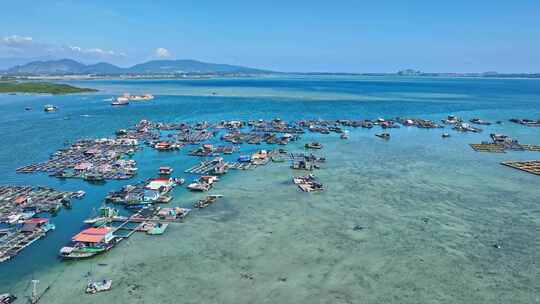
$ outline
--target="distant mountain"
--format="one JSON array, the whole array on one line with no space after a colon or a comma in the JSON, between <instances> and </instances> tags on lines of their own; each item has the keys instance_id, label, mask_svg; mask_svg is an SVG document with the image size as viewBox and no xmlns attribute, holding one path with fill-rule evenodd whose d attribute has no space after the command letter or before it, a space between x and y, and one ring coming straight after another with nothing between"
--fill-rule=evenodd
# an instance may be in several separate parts
<instances>
[{"instance_id":1,"label":"distant mountain","mask_svg":"<svg viewBox=\"0 0 540 304\"><path fill-rule=\"evenodd\" d=\"M120 74L124 73L125 69L119 67L108 63L102 62L99 63L85 66L81 71L82 74L102 74L100 75L107 74Z\"/></svg>"},{"instance_id":2,"label":"distant mountain","mask_svg":"<svg viewBox=\"0 0 540 304\"><path fill-rule=\"evenodd\" d=\"M267 71L234 65L207 63L194 60L156 60L138 64L129 68L123 68L104 62L90 65L86 65L71 59L64 59L60 60L40 61L31 62L23 65L17 65L7 70L4 74L13 75L79 75L84 74L107 75L132 74L205 74L212 73L223 74L238 73L253 74L270 73Z\"/></svg>"},{"instance_id":3,"label":"distant mountain","mask_svg":"<svg viewBox=\"0 0 540 304\"><path fill-rule=\"evenodd\" d=\"M14 57L4 58L0 58L0 71L9 69L10 68L17 65L22 65L35 61L46 61L53 60L57 59L51 56L44 56L42 57L24 58Z\"/></svg>"},{"instance_id":4,"label":"distant mountain","mask_svg":"<svg viewBox=\"0 0 540 304\"><path fill-rule=\"evenodd\" d=\"M72 59L60 59L62 60L40 61L36 61L32 62L22 65L18 65L12 68L8 69L7 74L14 75L57 75L76 74L80 74L84 69L87 66Z\"/></svg>"},{"instance_id":5,"label":"distant mountain","mask_svg":"<svg viewBox=\"0 0 540 304\"><path fill-rule=\"evenodd\" d=\"M136 65L128 69L130 73L143 74L163 74L186 73L264 73L269 71L267 71L239 66L223 64L206 63L194 60L156 60Z\"/></svg>"}]
</instances>

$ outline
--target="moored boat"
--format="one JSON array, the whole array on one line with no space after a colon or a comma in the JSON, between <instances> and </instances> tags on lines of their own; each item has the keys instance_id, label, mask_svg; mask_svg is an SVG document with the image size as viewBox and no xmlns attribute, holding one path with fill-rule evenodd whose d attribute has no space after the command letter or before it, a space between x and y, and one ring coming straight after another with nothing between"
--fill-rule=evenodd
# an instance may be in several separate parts
<instances>
[{"instance_id":1,"label":"moored boat","mask_svg":"<svg viewBox=\"0 0 540 304\"><path fill-rule=\"evenodd\" d=\"M112 227L101 227L99 228L89 228L82 231L73 237L70 244L61 248L60 253L60 257L67 259L79 259L88 258L106 252L115 246L119 239L114 236Z\"/></svg>"},{"instance_id":2,"label":"moored boat","mask_svg":"<svg viewBox=\"0 0 540 304\"><path fill-rule=\"evenodd\" d=\"M147 230L147 234L152 235L160 235L164 233L168 226L168 223L164 223L158 222L156 224L155 222L151 228Z\"/></svg>"},{"instance_id":3,"label":"moored boat","mask_svg":"<svg viewBox=\"0 0 540 304\"><path fill-rule=\"evenodd\" d=\"M87 285L85 292L90 294L94 294L98 292L109 291L112 287L112 280L105 279L105 280L90 282Z\"/></svg>"},{"instance_id":4,"label":"moored boat","mask_svg":"<svg viewBox=\"0 0 540 304\"><path fill-rule=\"evenodd\" d=\"M198 208L201 209L205 208L209 205L217 201L217 199L222 197L222 195L209 195L204 198L200 200L193 205L194 208Z\"/></svg>"},{"instance_id":5,"label":"moored boat","mask_svg":"<svg viewBox=\"0 0 540 304\"><path fill-rule=\"evenodd\" d=\"M315 142L310 142L312 143L307 143L305 144L305 148L310 149L322 149L322 147L323 147L321 143Z\"/></svg>"},{"instance_id":6,"label":"moored boat","mask_svg":"<svg viewBox=\"0 0 540 304\"><path fill-rule=\"evenodd\" d=\"M44 111L47 112L56 112L58 109L58 107L50 104L48 104L44 106Z\"/></svg>"},{"instance_id":7,"label":"moored boat","mask_svg":"<svg viewBox=\"0 0 540 304\"><path fill-rule=\"evenodd\" d=\"M99 210L99 215L95 217L84 220L84 223L96 227L100 227L105 225L111 222L113 218L119 215L119 213L118 209L113 208L109 207L101 207Z\"/></svg>"},{"instance_id":8,"label":"moored boat","mask_svg":"<svg viewBox=\"0 0 540 304\"><path fill-rule=\"evenodd\" d=\"M318 181L315 177L314 175L310 174L309 175L303 176L297 176L293 178L293 182L303 191L306 192L321 191L325 190L323 184Z\"/></svg>"},{"instance_id":9,"label":"moored boat","mask_svg":"<svg viewBox=\"0 0 540 304\"><path fill-rule=\"evenodd\" d=\"M375 134L375 136L376 136L383 139L387 140L390 139L390 134L388 133L381 133L379 134Z\"/></svg>"},{"instance_id":10,"label":"moored boat","mask_svg":"<svg viewBox=\"0 0 540 304\"><path fill-rule=\"evenodd\" d=\"M18 299L17 298L15 295L7 293L3 293L5 294L0 294L0 304L10 304L14 302Z\"/></svg>"},{"instance_id":11,"label":"moored boat","mask_svg":"<svg viewBox=\"0 0 540 304\"><path fill-rule=\"evenodd\" d=\"M159 168L159 174L162 175L169 175L173 172L173 168L172 168L168 166L163 166Z\"/></svg>"},{"instance_id":12,"label":"moored boat","mask_svg":"<svg viewBox=\"0 0 540 304\"><path fill-rule=\"evenodd\" d=\"M128 105L129 103L129 99L123 96L122 96L114 99L111 103L111 105L115 106L119 106Z\"/></svg>"},{"instance_id":13,"label":"moored boat","mask_svg":"<svg viewBox=\"0 0 540 304\"><path fill-rule=\"evenodd\" d=\"M87 172L84 176L83 178L85 181L99 183L104 182L105 180L103 176L101 174L92 172Z\"/></svg>"}]
</instances>

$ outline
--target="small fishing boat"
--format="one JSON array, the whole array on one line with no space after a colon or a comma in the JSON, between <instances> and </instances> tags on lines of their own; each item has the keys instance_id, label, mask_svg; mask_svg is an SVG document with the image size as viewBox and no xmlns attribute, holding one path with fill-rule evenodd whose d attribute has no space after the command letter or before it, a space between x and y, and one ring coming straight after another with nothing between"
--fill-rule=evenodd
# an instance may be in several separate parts
<instances>
[{"instance_id":1,"label":"small fishing boat","mask_svg":"<svg viewBox=\"0 0 540 304\"><path fill-rule=\"evenodd\" d=\"M457 117L453 115L448 115L446 119L445 119L441 121L445 124L456 124L462 122L461 118Z\"/></svg>"},{"instance_id":2,"label":"small fishing boat","mask_svg":"<svg viewBox=\"0 0 540 304\"><path fill-rule=\"evenodd\" d=\"M491 122L483 120L479 118L473 118L468 121L474 124L485 125L491 125Z\"/></svg>"},{"instance_id":3,"label":"small fishing boat","mask_svg":"<svg viewBox=\"0 0 540 304\"><path fill-rule=\"evenodd\" d=\"M88 283L85 291L89 294L94 294L96 293L110 290L112 287L112 280L104 279L105 280L90 282Z\"/></svg>"},{"instance_id":4,"label":"small fishing boat","mask_svg":"<svg viewBox=\"0 0 540 304\"><path fill-rule=\"evenodd\" d=\"M442 136L442 138L449 138L450 136L450 134L448 133L444 133L440 136Z\"/></svg>"},{"instance_id":5,"label":"small fishing boat","mask_svg":"<svg viewBox=\"0 0 540 304\"><path fill-rule=\"evenodd\" d=\"M162 175L169 175L173 172L173 168L172 168L168 166L163 166L159 168L159 174Z\"/></svg>"},{"instance_id":6,"label":"small fishing boat","mask_svg":"<svg viewBox=\"0 0 540 304\"><path fill-rule=\"evenodd\" d=\"M56 112L58 109L58 107L50 104L48 104L44 106L44 111L47 112Z\"/></svg>"},{"instance_id":7,"label":"small fishing boat","mask_svg":"<svg viewBox=\"0 0 540 304\"><path fill-rule=\"evenodd\" d=\"M174 178L173 180L176 185L181 185L185 183L185 179L183 178Z\"/></svg>"},{"instance_id":8,"label":"small fishing boat","mask_svg":"<svg viewBox=\"0 0 540 304\"><path fill-rule=\"evenodd\" d=\"M212 169L212 174L217 175L222 175L228 172L228 166L225 164L220 164L218 165Z\"/></svg>"},{"instance_id":9,"label":"small fishing boat","mask_svg":"<svg viewBox=\"0 0 540 304\"><path fill-rule=\"evenodd\" d=\"M241 155L238 159L239 162L251 162L251 155Z\"/></svg>"},{"instance_id":10,"label":"small fishing boat","mask_svg":"<svg viewBox=\"0 0 540 304\"><path fill-rule=\"evenodd\" d=\"M272 163L273 162L279 162L277 163L285 162L285 158L281 156L271 156Z\"/></svg>"},{"instance_id":11,"label":"small fishing boat","mask_svg":"<svg viewBox=\"0 0 540 304\"><path fill-rule=\"evenodd\" d=\"M322 147L323 147L321 143L315 142L310 142L312 143L307 143L305 144L305 148L310 149L322 149Z\"/></svg>"},{"instance_id":12,"label":"small fishing boat","mask_svg":"<svg viewBox=\"0 0 540 304\"><path fill-rule=\"evenodd\" d=\"M210 185L205 183L197 182L195 182L188 185L187 188L192 191L207 191L210 189Z\"/></svg>"},{"instance_id":13,"label":"small fishing boat","mask_svg":"<svg viewBox=\"0 0 540 304\"><path fill-rule=\"evenodd\" d=\"M113 208L104 206L99 209L99 215L95 217L84 220L84 223L96 227L100 227L105 225L111 222L113 218L119 215L119 213L118 209Z\"/></svg>"},{"instance_id":14,"label":"small fishing boat","mask_svg":"<svg viewBox=\"0 0 540 304\"><path fill-rule=\"evenodd\" d=\"M323 184L318 181L312 174L308 174L310 175L302 176L297 176L293 178L293 182L303 191L306 192L321 191L325 190Z\"/></svg>"},{"instance_id":15,"label":"small fishing boat","mask_svg":"<svg viewBox=\"0 0 540 304\"><path fill-rule=\"evenodd\" d=\"M121 106L128 105L129 103L129 98L122 96L114 99L111 103L112 106Z\"/></svg>"},{"instance_id":16,"label":"small fishing boat","mask_svg":"<svg viewBox=\"0 0 540 304\"><path fill-rule=\"evenodd\" d=\"M7 293L3 293L5 294L0 294L0 304L10 304L14 302L18 299L17 298L15 295Z\"/></svg>"},{"instance_id":17,"label":"small fishing boat","mask_svg":"<svg viewBox=\"0 0 540 304\"><path fill-rule=\"evenodd\" d=\"M97 173L89 172L85 174L83 178L85 181L98 183L103 182L105 181L104 177L101 174Z\"/></svg>"},{"instance_id":18,"label":"small fishing boat","mask_svg":"<svg viewBox=\"0 0 540 304\"><path fill-rule=\"evenodd\" d=\"M156 223L154 223L152 227L147 231L147 234L152 235L160 235L164 233L168 226L168 223L164 223L158 222Z\"/></svg>"},{"instance_id":19,"label":"small fishing boat","mask_svg":"<svg viewBox=\"0 0 540 304\"><path fill-rule=\"evenodd\" d=\"M85 196L86 192L82 190L78 190L80 191L76 191L73 196L73 198L81 199L82 198Z\"/></svg>"},{"instance_id":20,"label":"small fishing boat","mask_svg":"<svg viewBox=\"0 0 540 304\"><path fill-rule=\"evenodd\" d=\"M209 205L217 201L217 199L222 197L222 195L209 195L195 203L193 206L196 208L202 209L208 207L208 205Z\"/></svg>"},{"instance_id":21,"label":"small fishing boat","mask_svg":"<svg viewBox=\"0 0 540 304\"><path fill-rule=\"evenodd\" d=\"M124 206L125 209L133 211L137 211L144 208L147 208L151 205L148 203L140 203L136 204L128 204Z\"/></svg>"},{"instance_id":22,"label":"small fishing boat","mask_svg":"<svg viewBox=\"0 0 540 304\"><path fill-rule=\"evenodd\" d=\"M341 133L340 138L343 139L348 139L349 137L348 133L347 131L343 131L345 132Z\"/></svg>"},{"instance_id":23,"label":"small fishing boat","mask_svg":"<svg viewBox=\"0 0 540 304\"><path fill-rule=\"evenodd\" d=\"M459 122L461 123L456 123L453 128L455 130L461 132L472 132L477 133L482 131L482 129L474 127L467 123L465 123Z\"/></svg>"},{"instance_id":24,"label":"small fishing boat","mask_svg":"<svg viewBox=\"0 0 540 304\"><path fill-rule=\"evenodd\" d=\"M379 134L375 134L375 136L376 136L383 139L387 140L390 139L390 134L388 133L381 133Z\"/></svg>"}]
</instances>

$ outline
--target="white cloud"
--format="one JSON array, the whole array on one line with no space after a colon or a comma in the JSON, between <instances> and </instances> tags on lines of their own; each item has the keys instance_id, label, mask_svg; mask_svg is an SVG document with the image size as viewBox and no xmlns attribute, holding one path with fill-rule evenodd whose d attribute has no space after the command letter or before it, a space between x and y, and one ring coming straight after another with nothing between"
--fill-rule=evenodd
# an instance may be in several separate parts
<instances>
[{"instance_id":1,"label":"white cloud","mask_svg":"<svg viewBox=\"0 0 540 304\"><path fill-rule=\"evenodd\" d=\"M126 54L122 52L116 52L112 50L104 50L100 48L92 48L86 49L76 46L68 46L66 49L71 52L75 54L84 55L107 58L108 57L116 57L114 56L124 57L127 55Z\"/></svg>"},{"instance_id":2,"label":"white cloud","mask_svg":"<svg viewBox=\"0 0 540 304\"><path fill-rule=\"evenodd\" d=\"M171 57L171 53L167 49L163 48L157 48L154 52L154 56L158 58L167 58Z\"/></svg>"},{"instance_id":3,"label":"white cloud","mask_svg":"<svg viewBox=\"0 0 540 304\"><path fill-rule=\"evenodd\" d=\"M2 40L2 44L9 47L17 47L29 44L31 44L33 40L32 37L28 37L15 35L11 35L11 36L4 37Z\"/></svg>"},{"instance_id":4,"label":"white cloud","mask_svg":"<svg viewBox=\"0 0 540 304\"><path fill-rule=\"evenodd\" d=\"M67 57L77 60L93 61L100 60L108 60L121 59L127 56L125 53L112 50L107 50L100 48L85 48L70 45L66 46L57 45L57 44L37 42L32 37L28 37L16 35L12 35L0 39L0 57L28 57L51 56L59 58Z\"/></svg>"}]
</instances>

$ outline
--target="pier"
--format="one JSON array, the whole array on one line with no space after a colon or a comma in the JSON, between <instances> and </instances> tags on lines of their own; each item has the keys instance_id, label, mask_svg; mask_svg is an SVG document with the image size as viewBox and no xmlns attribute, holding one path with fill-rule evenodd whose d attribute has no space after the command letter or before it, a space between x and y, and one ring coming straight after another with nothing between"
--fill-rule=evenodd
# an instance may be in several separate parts
<instances>
[{"instance_id":1,"label":"pier","mask_svg":"<svg viewBox=\"0 0 540 304\"><path fill-rule=\"evenodd\" d=\"M527 172L532 174L539 175L540 175L540 160L532 160L528 161L505 161L501 162L501 164L512 168Z\"/></svg>"},{"instance_id":2,"label":"pier","mask_svg":"<svg viewBox=\"0 0 540 304\"><path fill-rule=\"evenodd\" d=\"M45 236L46 232L40 229L35 230L30 232L23 232L19 230L15 230L6 231L0 234L0 263L8 260L14 257L19 254L22 250L29 246L36 241Z\"/></svg>"},{"instance_id":3,"label":"pier","mask_svg":"<svg viewBox=\"0 0 540 304\"><path fill-rule=\"evenodd\" d=\"M491 142L483 142L479 144L469 144L472 149L478 152L504 153L508 150L521 151L525 151L540 152L540 145L520 144L517 140L502 134L490 133Z\"/></svg>"}]
</instances>

